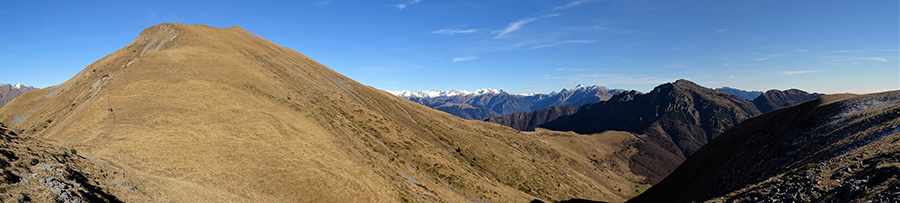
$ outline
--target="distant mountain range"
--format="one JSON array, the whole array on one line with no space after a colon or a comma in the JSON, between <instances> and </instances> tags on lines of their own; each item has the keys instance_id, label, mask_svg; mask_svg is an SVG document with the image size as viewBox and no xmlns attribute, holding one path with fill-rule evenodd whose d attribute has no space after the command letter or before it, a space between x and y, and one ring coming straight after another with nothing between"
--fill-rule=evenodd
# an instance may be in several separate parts
<instances>
[{"instance_id":1,"label":"distant mountain range","mask_svg":"<svg viewBox=\"0 0 900 203\"><path fill-rule=\"evenodd\" d=\"M530 131L548 122L555 120L560 117L575 114L582 108L590 108L593 104L580 107L548 108L526 113L516 113L506 116L490 118L487 121L493 122L509 126L519 130ZM792 89L784 91L773 89L759 95L751 101L753 107L761 113L769 112L775 109L793 105L817 98L825 94L811 93L796 89ZM731 92L744 93L752 94L759 91L747 91L725 87L717 89L725 89ZM639 106L632 109L623 109L623 111L636 112L636 109L644 108ZM638 92L634 92L629 96L643 95ZM706 91L716 91L703 87L701 87ZM678 80L685 82L692 82L685 80ZM737 95L725 92L732 95L737 96Z\"/></svg>"},{"instance_id":2,"label":"distant mountain range","mask_svg":"<svg viewBox=\"0 0 900 203\"><path fill-rule=\"evenodd\" d=\"M31 91L37 89L36 87L20 84L22 83L17 83L13 85L9 84L0 84L0 107L4 106L7 103L16 97L26 92Z\"/></svg>"},{"instance_id":3,"label":"distant mountain range","mask_svg":"<svg viewBox=\"0 0 900 203\"><path fill-rule=\"evenodd\" d=\"M634 91L630 91L614 96L607 101L571 108L552 108L529 113L511 115L504 117L491 118L486 121L502 124L522 130L532 130L537 127L561 131L572 131L583 134L610 131L627 131L638 135L643 142L635 144L644 146L638 155L630 157L634 163L631 167L634 172L648 177L647 182L652 184L660 180L673 170L687 157L727 128L751 117L761 114L751 103L734 95L706 88L686 80L679 80L673 83L662 84L645 94Z\"/></svg>"},{"instance_id":4,"label":"distant mountain range","mask_svg":"<svg viewBox=\"0 0 900 203\"><path fill-rule=\"evenodd\" d=\"M579 85L571 89L563 89L558 92L552 92L548 94L535 93L525 94L511 94L502 90L492 89L480 89L475 91L455 90L425 90L411 91L407 90L397 91L387 91L397 96L408 99L426 106L440 110L465 119L483 120L492 117L503 116L519 112L530 112L554 106L579 106L590 103L604 101L619 93L626 92L621 89L612 89L597 85L587 86Z\"/></svg>"},{"instance_id":5,"label":"distant mountain range","mask_svg":"<svg viewBox=\"0 0 900 203\"><path fill-rule=\"evenodd\" d=\"M583 134L597 133L607 131L626 131L641 135L642 143L647 146L638 156L632 156L634 172L648 177L648 183L654 183L664 177L687 157L730 127L736 125L742 121L763 113L754 103L731 94L703 87L686 80L679 80L673 83L662 84L645 94L634 91L625 92L612 97L607 101L589 104L578 107L554 107L527 113L515 113L507 116L490 118L485 121L509 126L519 130L529 131L539 127L559 131L572 131ZM811 94L798 90L781 91L771 90L757 98L779 98L780 104L795 104L806 101L802 98L816 98L820 94ZM767 110L774 107L770 105L763 105ZM660 148L650 147L652 145Z\"/></svg>"},{"instance_id":6,"label":"distant mountain range","mask_svg":"<svg viewBox=\"0 0 900 203\"><path fill-rule=\"evenodd\" d=\"M723 92L735 95L742 99L747 100L752 100L764 93L761 91L749 91L728 87L722 87L720 88L716 88L715 90L723 91Z\"/></svg>"},{"instance_id":7,"label":"distant mountain range","mask_svg":"<svg viewBox=\"0 0 900 203\"><path fill-rule=\"evenodd\" d=\"M698 151L661 182L628 202L900 202L900 147L897 143L900 139L900 90L866 95L828 95L797 105L776 110L745 121L723 133Z\"/></svg>"},{"instance_id":8,"label":"distant mountain range","mask_svg":"<svg viewBox=\"0 0 900 203\"><path fill-rule=\"evenodd\" d=\"M579 84L571 90L563 89L559 92L552 92L548 94L537 93L519 94L511 94L499 89L480 89L475 91L457 90L422 90L414 91L406 90L389 92L399 97L408 99L424 105L465 119L484 120L494 117L506 116L511 114L541 111L549 107L577 106L609 100L612 96L628 91L621 89L610 89L600 85L584 86ZM758 91L750 91L727 87L721 87L716 90L737 96L741 99L751 101L763 113L779 108L788 106L816 98L824 94L810 93L796 89L784 90L770 90L766 92ZM522 128L513 127L522 130L533 130L536 125L544 122L531 122L534 124L515 123ZM534 118L530 115L515 115L520 120L540 120L549 121L548 118ZM540 114L550 113L546 115L555 118L562 115L568 115L563 112L536 112Z\"/></svg>"}]
</instances>

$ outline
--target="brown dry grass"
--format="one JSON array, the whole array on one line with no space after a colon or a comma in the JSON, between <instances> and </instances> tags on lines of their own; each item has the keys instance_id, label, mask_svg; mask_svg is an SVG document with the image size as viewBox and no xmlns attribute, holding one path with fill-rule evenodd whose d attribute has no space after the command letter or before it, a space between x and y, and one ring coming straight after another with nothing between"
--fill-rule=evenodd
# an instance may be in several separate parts
<instances>
[{"instance_id":1,"label":"brown dry grass","mask_svg":"<svg viewBox=\"0 0 900 203\"><path fill-rule=\"evenodd\" d=\"M26 93L0 109L0 122L9 123L23 116L13 127L65 146L78 149L80 154L96 158L125 170L143 180L150 193L165 202L374 202L423 201L456 202L484 200L492 202L526 202L536 198L555 201L576 198L610 201L621 201L637 194L613 190L643 180L627 171L627 155L614 155L623 142L634 139L629 133L608 133L590 136L556 132L523 133L496 124L460 119L358 83L294 51L277 45L240 28L216 28L199 25L163 24L148 28L131 44L95 62L66 82L56 86ZM606 162L597 165L589 160L595 155Z\"/></svg>"}]
</instances>

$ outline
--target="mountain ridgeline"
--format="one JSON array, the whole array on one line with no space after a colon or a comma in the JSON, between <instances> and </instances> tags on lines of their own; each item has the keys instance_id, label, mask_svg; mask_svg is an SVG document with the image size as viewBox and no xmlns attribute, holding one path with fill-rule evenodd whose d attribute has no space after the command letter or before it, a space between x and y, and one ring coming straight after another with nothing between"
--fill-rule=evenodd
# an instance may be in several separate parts
<instances>
[{"instance_id":1,"label":"mountain ridgeline","mask_svg":"<svg viewBox=\"0 0 900 203\"><path fill-rule=\"evenodd\" d=\"M682 103L698 102L690 107L699 108L709 108L708 104L737 105L741 108L732 108L716 109L718 117L714 116L699 118L700 114L689 113L682 117L698 120L691 125L712 125L717 126L712 128L702 127L707 134L717 129L721 132L723 126L731 126L742 120L762 113L797 104L822 96L824 94L812 93L794 89L784 91L776 90L770 90L757 96L751 101L740 97L736 100L728 95L735 96L739 95L750 96L755 93L727 87L723 88L727 94L703 87L686 80L680 80L673 83L669 83L658 86L651 93L627 92L613 97L608 101L584 105L579 107L549 108L526 113L515 113L510 115L486 119L486 121L502 124L519 130L530 131L538 127L583 133L600 132L607 130L626 130L632 132L639 133L655 120L643 120L647 118L654 118L669 112L678 110L682 107L659 109L667 106ZM651 99L657 99L659 92L671 92L670 87L678 86L679 82L696 94L706 96L696 97L675 97L669 100L647 101ZM738 118L737 122L733 119L729 121L719 120L723 118ZM647 116L648 111L654 111L652 116ZM607 115L611 113L618 113L614 116ZM604 109L602 112L596 109Z\"/></svg>"},{"instance_id":2,"label":"mountain ridgeline","mask_svg":"<svg viewBox=\"0 0 900 203\"><path fill-rule=\"evenodd\" d=\"M720 88L716 88L715 90L723 91L723 92L735 95L744 100L752 100L763 94L763 92L759 91L749 91L728 87L722 87Z\"/></svg>"},{"instance_id":3,"label":"mountain ridgeline","mask_svg":"<svg viewBox=\"0 0 900 203\"><path fill-rule=\"evenodd\" d=\"M823 96L823 94L815 93L810 94L810 93L801 90L795 89L790 89L785 91L777 90L769 90L752 100L753 104L762 112L768 112L780 108L790 106L814 99Z\"/></svg>"},{"instance_id":4,"label":"mountain ridgeline","mask_svg":"<svg viewBox=\"0 0 900 203\"><path fill-rule=\"evenodd\" d=\"M16 97L26 92L38 89L32 86L24 85L18 83L14 85L8 84L0 84L0 107L4 106L7 103Z\"/></svg>"},{"instance_id":5,"label":"mountain ridgeline","mask_svg":"<svg viewBox=\"0 0 900 203\"><path fill-rule=\"evenodd\" d=\"M686 80L679 80L673 83L669 83L658 86L648 93L644 94L634 91L627 92L614 96L608 101L580 106L577 110L560 108L530 113L530 119L523 121L515 117L520 115L492 118L487 121L514 127L521 130L531 130L537 127L563 131L573 131L579 133L592 133L610 130L626 131L641 134L649 133L663 137L654 138L671 142L665 146L678 146L671 149L687 156L726 129L748 118L761 114L752 104L733 95L703 87ZM543 120L546 122L530 122L535 120Z\"/></svg>"},{"instance_id":6,"label":"mountain ridgeline","mask_svg":"<svg viewBox=\"0 0 900 203\"><path fill-rule=\"evenodd\" d=\"M684 160L701 147L729 128L747 119L764 113L751 102L735 95L703 87L686 80L679 80L673 83L661 84L646 94L633 91L625 92L614 96L607 101L589 104L578 107L562 107L550 108L528 113L516 113L507 116L490 118L485 121L509 126L519 130L529 131L538 128L561 131L571 131L588 134L609 131L626 131L639 135L642 141L634 144L643 152L631 157L633 172L649 177L648 183L661 180ZM790 98L819 97L799 90L786 91ZM762 98L768 95L785 95L782 91L773 90L757 97ZM791 99L788 103L800 103L801 99Z\"/></svg>"},{"instance_id":7,"label":"mountain ridgeline","mask_svg":"<svg viewBox=\"0 0 900 203\"><path fill-rule=\"evenodd\" d=\"M276 44L239 27L222 28L167 23L146 28L133 42L93 63L62 84L23 93L0 108L0 172L2 201L175 202L528 202L576 200L623 201L645 202L822 201L851 202L860 200L899 201L900 147L900 91L866 95L813 95L799 90L769 91L749 100L757 92L731 93L709 89L686 80L663 84L646 93L586 85L552 94L513 95L499 90L421 92L386 92L362 85L295 51Z\"/></svg>"},{"instance_id":8,"label":"mountain ridgeline","mask_svg":"<svg viewBox=\"0 0 900 203\"><path fill-rule=\"evenodd\" d=\"M493 123L463 119L358 83L295 51L278 45L239 27L222 28L166 23L147 28L131 43L91 64L62 84L24 93L0 108L0 121L16 131L68 149L77 149L77 155L117 168L80 167L104 171L84 176L93 179L110 171L117 175L127 172L126 179L95 179L100 187L124 201L140 199L141 195L130 196L126 188L107 181L142 180L131 184L140 194L152 194L152 202L524 202L535 200L556 201L575 199L623 201L640 193L648 177L632 172L629 161L640 151L634 144L642 139L626 132L605 132L601 134L581 134L551 131L522 132ZM36 192L48 196L39 200L65 198L66 194L36 184ZM15 166L13 174L33 173L26 167ZM28 191L12 194L23 199ZM480 97L487 105L492 99Z\"/></svg>"},{"instance_id":9,"label":"mountain ridgeline","mask_svg":"<svg viewBox=\"0 0 900 203\"><path fill-rule=\"evenodd\" d=\"M900 202L900 143L900 91L861 95L828 95L801 104L779 109L745 121L725 132L699 150L661 182L628 202Z\"/></svg>"},{"instance_id":10,"label":"mountain ridgeline","mask_svg":"<svg viewBox=\"0 0 900 203\"><path fill-rule=\"evenodd\" d=\"M482 90L474 92L460 91L442 91L438 90L413 92L409 91L396 91L392 93L403 98L467 119L482 120L493 117L509 115L515 113L532 112L550 107L569 106L578 106L607 100L613 96L626 91L619 89L610 89L606 87L594 85L590 86L578 85L570 90L566 89L548 94L510 94L501 90Z\"/></svg>"}]
</instances>

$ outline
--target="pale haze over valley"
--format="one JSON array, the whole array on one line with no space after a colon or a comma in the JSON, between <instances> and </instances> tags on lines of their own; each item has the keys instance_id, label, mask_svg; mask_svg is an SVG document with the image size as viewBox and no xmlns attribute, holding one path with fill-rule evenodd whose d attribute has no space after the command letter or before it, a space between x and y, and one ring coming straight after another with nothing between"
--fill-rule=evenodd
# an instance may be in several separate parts
<instances>
[{"instance_id":1,"label":"pale haze over valley","mask_svg":"<svg viewBox=\"0 0 900 203\"><path fill-rule=\"evenodd\" d=\"M756 91L797 88L811 92L830 93L850 92L861 93L900 89L900 21L897 1L764 2L754 1L612 1L590 0L553 1L435 1L423 0L369 1L321 0L289 2L120 2L23 2L5 1L0 4L0 42L0 83L32 85L39 88L60 84L91 63L131 42L139 30L164 22L208 25L218 27L240 26L280 45L298 51L351 78L381 90L475 90L485 88L501 89L514 94L557 91L580 84L647 92L659 84L685 78L707 87L730 87Z\"/></svg>"}]
</instances>

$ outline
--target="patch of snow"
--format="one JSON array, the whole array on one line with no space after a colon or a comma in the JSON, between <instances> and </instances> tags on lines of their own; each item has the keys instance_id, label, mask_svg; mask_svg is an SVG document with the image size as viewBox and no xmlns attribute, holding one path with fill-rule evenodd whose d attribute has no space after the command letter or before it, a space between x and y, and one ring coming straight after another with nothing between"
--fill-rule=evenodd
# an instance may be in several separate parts
<instances>
[{"instance_id":1,"label":"patch of snow","mask_svg":"<svg viewBox=\"0 0 900 203\"><path fill-rule=\"evenodd\" d=\"M887 103L894 103L900 100L900 94L890 94L879 97L875 98L868 98L863 101L858 101L848 102L843 105L843 111L838 115L841 117L849 117L854 115L864 110L878 107L882 106Z\"/></svg>"},{"instance_id":2,"label":"patch of snow","mask_svg":"<svg viewBox=\"0 0 900 203\"><path fill-rule=\"evenodd\" d=\"M479 89L474 91L460 90L443 90L437 89L412 91L408 90L394 91L386 91L399 97L406 98L423 98L446 97L451 97L460 95L473 96L500 94L510 94L505 91L500 89L494 89L487 88L483 89ZM582 92L597 91L605 89L605 87L596 85L586 86L579 84L572 89L568 89L564 88L558 92L554 91L550 92L547 96L553 96L557 94L568 92L569 95L574 94L577 92ZM541 95L543 93L533 92L534 93L514 94L512 95L525 96Z\"/></svg>"},{"instance_id":3,"label":"patch of snow","mask_svg":"<svg viewBox=\"0 0 900 203\"><path fill-rule=\"evenodd\" d=\"M490 89L486 88L484 89L480 89L475 91L474 93L477 94L481 95L484 94L496 94L505 93L504 91L496 89Z\"/></svg>"},{"instance_id":4,"label":"patch of snow","mask_svg":"<svg viewBox=\"0 0 900 203\"><path fill-rule=\"evenodd\" d=\"M498 94L505 93L505 91L496 89L480 89L475 91L457 90L443 90L433 89L431 90L424 90L412 91L408 90L394 91L387 91L390 93L403 98L422 98L445 97L449 97L461 95L471 95L475 96L489 94Z\"/></svg>"},{"instance_id":5,"label":"patch of snow","mask_svg":"<svg viewBox=\"0 0 900 203\"><path fill-rule=\"evenodd\" d=\"M34 88L33 86L25 85L24 85L20 83L16 83L12 88L15 89L30 88Z\"/></svg>"}]
</instances>

